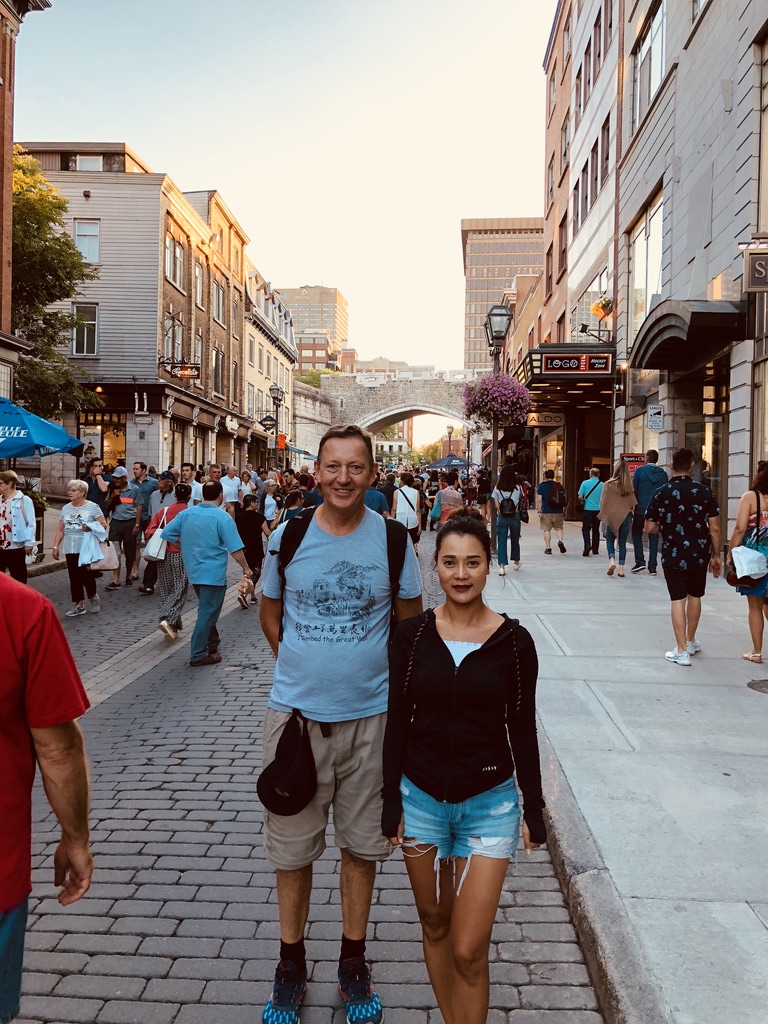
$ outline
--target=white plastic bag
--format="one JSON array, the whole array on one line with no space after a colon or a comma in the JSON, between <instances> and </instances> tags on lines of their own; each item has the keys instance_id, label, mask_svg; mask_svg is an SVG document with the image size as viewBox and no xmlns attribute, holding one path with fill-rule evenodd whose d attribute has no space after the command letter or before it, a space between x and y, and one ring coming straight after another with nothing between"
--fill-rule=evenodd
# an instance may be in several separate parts
<instances>
[{"instance_id":1,"label":"white plastic bag","mask_svg":"<svg viewBox=\"0 0 768 1024\"><path fill-rule=\"evenodd\" d=\"M768 574L768 563L764 554L759 551L741 544L731 550L731 556L738 579L749 577L756 581Z\"/></svg>"}]
</instances>

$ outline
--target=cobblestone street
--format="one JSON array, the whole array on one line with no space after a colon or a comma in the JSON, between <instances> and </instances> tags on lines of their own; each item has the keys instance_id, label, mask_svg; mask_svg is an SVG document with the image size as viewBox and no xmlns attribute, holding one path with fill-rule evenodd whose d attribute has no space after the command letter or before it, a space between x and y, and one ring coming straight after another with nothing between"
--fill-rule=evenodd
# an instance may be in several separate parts
<instances>
[{"instance_id":1,"label":"cobblestone street","mask_svg":"<svg viewBox=\"0 0 768 1024\"><path fill-rule=\"evenodd\" d=\"M135 589L102 595L102 616L62 620L95 706L84 719L93 779L94 885L85 900L64 911L56 904L51 859L57 834L54 820L42 798L36 801L34 878L22 1011L23 1022L77 1022L110 1024L237 1024L259 1020L279 951L274 877L264 857L261 842L261 810L254 790L261 759L261 727L274 661L260 631L257 609L240 610L230 590L221 624L223 663L194 671L188 668L188 643L168 647L155 631L157 597L141 597ZM547 851L521 856L508 874L491 946L491 1023L496 1024L597 1024L602 1021L577 940ZM424 966L416 913L400 854L380 869L367 948L388 1024L440 1022ZM334 980L341 932L337 883L338 854L332 845L316 866L307 947L311 973L302 1024L339 1024L344 1018ZM38 577L32 585L54 600L62 615L68 604L65 572ZM430 564L432 544L427 534L420 557L424 568ZM185 637L190 636L194 594L185 611Z\"/></svg>"}]
</instances>

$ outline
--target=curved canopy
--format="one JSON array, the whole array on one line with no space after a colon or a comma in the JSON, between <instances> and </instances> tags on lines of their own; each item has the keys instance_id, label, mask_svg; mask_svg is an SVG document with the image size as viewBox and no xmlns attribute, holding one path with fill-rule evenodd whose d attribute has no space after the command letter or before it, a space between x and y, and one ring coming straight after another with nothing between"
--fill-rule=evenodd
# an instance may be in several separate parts
<instances>
[{"instance_id":1,"label":"curved canopy","mask_svg":"<svg viewBox=\"0 0 768 1024\"><path fill-rule=\"evenodd\" d=\"M669 299L661 302L647 316L635 339L631 355L631 367L637 369L655 369L671 371L689 370L709 362L731 343L745 338L745 310L741 305L726 301Z\"/></svg>"}]
</instances>

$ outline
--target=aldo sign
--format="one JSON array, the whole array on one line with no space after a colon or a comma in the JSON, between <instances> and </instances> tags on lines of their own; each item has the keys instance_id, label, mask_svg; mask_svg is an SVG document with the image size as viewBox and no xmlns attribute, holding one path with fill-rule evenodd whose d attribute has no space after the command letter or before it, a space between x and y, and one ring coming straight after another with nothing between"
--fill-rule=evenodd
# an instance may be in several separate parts
<instances>
[{"instance_id":1,"label":"aldo sign","mask_svg":"<svg viewBox=\"0 0 768 1024\"><path fill-rule=\"evenodd\" d=\"M768 292L768 248L745 249L744 256L744 292Z\"/></svg>"}]
</instances>

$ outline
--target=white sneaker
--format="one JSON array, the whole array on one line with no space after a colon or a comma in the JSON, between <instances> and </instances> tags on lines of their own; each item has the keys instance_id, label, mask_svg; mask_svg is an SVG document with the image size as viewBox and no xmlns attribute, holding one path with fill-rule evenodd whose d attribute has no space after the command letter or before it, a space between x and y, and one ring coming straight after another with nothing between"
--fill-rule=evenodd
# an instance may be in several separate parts
<instances>
[{"instance_id":1,"label":"white sneaker","mask_svg":"<svg viewBox=\"0 0 768 1024\"><path fill-rule=\"evenodd\" d=\"M686 651L680 653L676 647L665 653L665 659L669 662L684 666L691 666L691 655Z\"/></svg>"},{"instance_id":2,"label":"white sneaker","mask_svg":"<svg viewBox=\"0 0 768 1024\"><path fill-rule=\"evenodd\" d=\"M506 570L504 565L500 565L499 568L499 575L501 576L505 576L506 574Z\"/></svg>"},{"instance_id":3,"label":"white sneaker","mask_svg":"<svg viewBox=\"0 0 768 1024\"><path fill-rule=\"evenodd\" d=\"M521 567L521 563L518 561L513 564L514 571L518 571Z\"/></svg>"},{"instance_id":4,"label":"white sneaker","mask_svg":"<svg viewBox=\"0 0 768 1024\"><path fill-rule=\"evenodd\" d=\"M687 641L686 650L689 655L694 655L701 651L701 645L697 640Z\"/></svg>"},{"instance_id":5,"label":"white sneaker","mask_svg":"<svg viewBox=\"0 0 768 1024\"><path fill-rule=\"evenodd\" d=\"M85 615L86 611L84 607L80 607L76 605L73 605L72 608L65 613L67 617L75 617Z\"/></svg>"},{"instance_id":6,"label":"white sneaker","mask_svg":"<svg viewBox=\"0 0 768 1024\"><path fill-rule=\"evenodd\" d=\"M97 594L93 599L90 599L90 610L92 614L96 614L100 612L101 608L100 598Z\"/></svg>"},{"instance_id":7,"label":"white sneaker","mask_svg":"<svg viewBox=\"0 0 768 1024\"><path fill-rule=\"evenodd\" d=\"M177 639L178 635L177 631L173 629L173 628L166 619L160 621L158 628L163 634L166 640L173 642Z\"/></svg>"}]
</instances>

